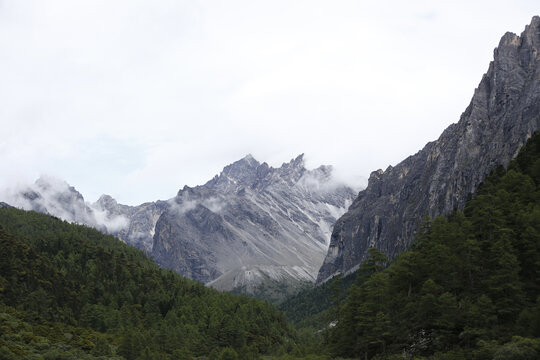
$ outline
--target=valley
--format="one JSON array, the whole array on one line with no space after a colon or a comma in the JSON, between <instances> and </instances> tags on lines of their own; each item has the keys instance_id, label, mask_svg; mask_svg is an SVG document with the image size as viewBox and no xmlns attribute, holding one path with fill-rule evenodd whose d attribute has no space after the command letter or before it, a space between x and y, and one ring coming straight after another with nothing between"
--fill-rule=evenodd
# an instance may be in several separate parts
<instances>
[{"instance_id":1,"label":"valley","mask_svg":"<svg viewBox=\"0 0 540 360\"><path fill-rule=\"evenodd\" d=\"M493 59L458 122L445 129L439 138L394 166L371 172L367 187L360 191L338 179L330 164L308 169L303 153L275 168L248 155L224 167L221 172L200 186L183 186L173 198L131 206L120 204L112 197L104 194L94 203L87 202L74 185L46 175L0 199L0 359L435 359L537 359L540 355L540 17L536 16L520 35L507 33L501 38Z\"/></svg>"}]
</instances>

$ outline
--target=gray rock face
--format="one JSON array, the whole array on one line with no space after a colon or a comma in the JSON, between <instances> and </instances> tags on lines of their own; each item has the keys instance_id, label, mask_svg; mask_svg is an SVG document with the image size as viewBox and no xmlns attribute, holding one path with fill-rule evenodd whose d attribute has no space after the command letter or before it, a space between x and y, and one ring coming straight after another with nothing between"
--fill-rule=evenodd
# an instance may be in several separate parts
<instances>
[{"instance_id":1,"label":"gray rock face","mask_svg":"<svg viewBox=\"0 0 540 360\"><path fill-rule=\"evenodd\" d=\"M288 266L255 265L251 266L245 266L228 272L207 284L208 285L220 291L225 291L240 294L248 294L262 300L266 300L274 304L278 304L282 302L290 296L297 293L302 290L313 286L313 275L305 272L305 269L299 266L295 267Z\"/></svg>"},{"instance_id":2,"label":"gray rock face","mask_svg":"<svg viewBox=\"0 0 540 360\"><path fill-rule=\"evenodd\" d=\"M406 249L414 237L421 218L426 215L431 217L450 213L455 208L462 209L468 194L474 193L480 183L495 166L507 164L517 153L520 148L540 125L540 18L535 16L520 37L510 32L504 35L494 53L494 58L475 92L471 102L457 124L450 125L437 140L426 145L422 150L393 167L388 167L385 171L379 170L371 174L367 188L359 194L347 213L338 220L334 227L328 253L319 272L317 281L322 282L336 274L354 271L366 256L366 250L370 247L377 247L391 257Z\"/></svg>"},{"instance_id":3,"label":"gray rock face","mask_svg":"<svg viewBox=\"0 0 540 360\"><path fill-rule=\"evenodd\" d=\"M110 195L102 195L97 202L93 204L94 208L106 213L109 218L123 217L129 220L126 226L117 230L114 234L121 240L150 254L152 250L153 238L155 231L155 226L159 218L168 206L166 201L147 202L137 206L131 206L119 204Z\"/></svg>"},{"instance_id":4,"label":"gray rock face","mask_svg":"<svg viewBox=\"0 0 540 360\"><path fill-rule=\"evenodd\" d=\"M157 222L152 255L158 263L190 278L207 283L214 280L215 287L229 291L237 284L251 288L246 282L252 279L273 278L294 278L313 282L326 252L332 225L339 216L343 214L355 195L354 191L346 186L335 183L331 177L331 167L323 166L311 171L305 168L302 155L276 169L260 163L250 155L224 168L222 172L204 185L193 188L185 187L170 201L170 205ZM255 266L258 276L250 276Z\"/></svg>"}]
</instances>

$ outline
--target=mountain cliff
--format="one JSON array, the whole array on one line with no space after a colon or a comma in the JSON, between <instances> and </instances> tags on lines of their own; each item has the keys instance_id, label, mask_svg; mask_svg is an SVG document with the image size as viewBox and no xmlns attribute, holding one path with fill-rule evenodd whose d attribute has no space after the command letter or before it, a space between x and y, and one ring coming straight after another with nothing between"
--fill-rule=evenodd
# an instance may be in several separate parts
<instances>
[{"instance_id":1,"label":"mountain cliff","mask_svg":"<svg viewBox=\"0 0 540 360\"><path fill-rule=\"evenodd\" d=\"M152 250L153 237L155 232L155 226L159 218L167 207L167 201L161 201L149 202L136 206L131 206L120 204L109 195L102 195L96 203L92 204L94 208L98 209L106 213L109 218L123 217L129 220L125 226L115 232L114 235L129 244L143 250L149 255Z\"/></svg>"},{"instance_id":2,"label":"mountain cliff","mask_svg":"<svg viewBox=\"0 0 540 360\"><path fill-rule=\"evenodd\" d=\"M190 278L204 282L222 290L231 290L243 288L249 293L266 281L290 282L305 281L313 282L326 253L332 225L339 216L344 213L355 195L353 190L332 180L332 167L322 166L313 170L305 169L303 154L278 168L273 168L248 156L224 168L222 173L203 185L192 188L185 186L170 203L170 207L161 215L156 225L152 254L158 263Z\"/></svg>"},{"instance_id":3,"label":"mountain cliff","mask_svg":"<svg viewBox=\"0 0 540 360\"><path fill-rule=\"evenodd\" d=\"M457 124L450 125L437 140L427 144L422 150L393 167L373 172L369 179L367 188L361 191L347 212L335 224L326 258L317 278L319 283L339 273L345 273L355 270L366 257L368 247L377 247L391 258L407 248L414 236L422 217L442 215L463 207L469 194L474 193L482 180L498 165L506 165L517 153L520 148L540 125L540 17L536 16L520 36L509 32L504 35L494 53L494 58L475 92L471 102Z\"/></svg>"}]
</instances>

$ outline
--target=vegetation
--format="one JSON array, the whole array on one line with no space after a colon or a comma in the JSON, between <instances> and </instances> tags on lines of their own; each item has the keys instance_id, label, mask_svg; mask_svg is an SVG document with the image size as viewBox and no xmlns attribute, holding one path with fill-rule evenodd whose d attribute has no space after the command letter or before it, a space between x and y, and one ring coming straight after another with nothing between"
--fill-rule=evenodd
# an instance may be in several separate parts
<instances>
[{"instance_id":1,"label":"vegetation","mask_svg":"<svg viewBox=\"0 0 540 360\"><path fill-rule=\"evenodd\" d=\"M242 359L255 358L260 354L284 352L293 345L293 336L282 314L269 304L253 299L220 293L157 266L140 251L88 227L69 224L46 215L14 209L0 208L0 344L0 359L70 359L89 358L160 359L185 359L206 355L211 358Z\"/></svg>"},{"instance_id":2,"label":"vegetation","mask_svg":"<svg viewBox=\"0 0 540 360\"><path fill-rule=\"evenodd\" d=\"M284 312L288 320L300 328L309 327L319 328L320 329L328 325L328 323L335 319L335 312L341 302L345 300L348 290L354 283L356 278L357 272L344 277L338 276L318 286L306 289L290 297L277 307Z\"/></svg>"},{"instance_id":3,"label":"vegetation","mask_svg":"<svg viewBox=\"0 0 540 360\"><path fill-rule=\"evenodd\" d=\"M363 266L364 275L358 277L340 311L337 326L328 332L327 348L332 355L368 359L373 358L488 359L536 359L540 357L540 135L536 134L506 169L499 167L481 185L475 197L468 202L463 212L455 212L447 218L426 219L423 226L410 250L403 253L385 269L383 256L376 249L371 252L370 261Z\"/></svg>"},{"instance_id":4,"label":"vegetation","mask_svg":"<svg viewBox=\"0 0 540 360\"><path fill-rule=\"evenodd\" d=\"M260 284L256 286L250 293L247 289L247 286L241 286L237 287L230 292L233 294L244 295L268 302L275 305L278 305L282 303L290 297L305 289L313 288L313 283L305 280L291 279L286 279L276 280L263 273L264 278Z\"/></svg>"},{"instance_id":5,"label":"vegetation","mask_svg":"<svg viewBox=\"0 0 540 360\"><path fill-rule=\"evenodd\" d=\"M304 291L279 306L297 327L298 333L290 329L282 313L268 303L245 297L219 293L157 266L141 252L88 227L73 225L45 215L0 207L0 359L187 359L198 357L213 359L255 359L264 354L283 359L340 357L370 359L540 359L540 135L536 134L506 169L499 167L486 179L462 212L456 211L447 218L426 219L411 249L390 262L376 249L370 249L368 258L356 273L343 279L339 277L319 287Z\"/></svg>"}]
</instances>

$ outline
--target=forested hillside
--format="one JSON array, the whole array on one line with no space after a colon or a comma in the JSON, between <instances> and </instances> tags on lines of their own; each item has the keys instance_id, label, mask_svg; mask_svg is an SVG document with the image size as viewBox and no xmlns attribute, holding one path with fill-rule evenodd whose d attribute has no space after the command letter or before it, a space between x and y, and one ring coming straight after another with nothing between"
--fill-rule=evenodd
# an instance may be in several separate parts
<instances>
[{"instance_id":1,"label":"forested hillside","mask_svg":"<svg viewBox=\"0 0 540 360\"><path fill-rule=\"evenodd\" d=\"M403 253L385 269L385 260L378 251L372 251L369 262L362 267L365 274L371 272L371 277L358 276L345 303L341 306L337 326L329 331L327 343L329 352L333 355L366 359L374 358L487 359L538 359L540 355L540 135L536 134L524 147L506 169L499 167L483 182L474 198L469 200L463 212L455 212L447 218L426 219L410 250Z\"/></svg>"},{"instance_id":2,"label":"forested hillside","mask_svg":"<svg viewBox=\"0 0 540 360\"><path fill-rule=\"evenodd\" d=\"M253 358L258 355L282 351L292 345L292 336L284 317L271 305L252 299L220 293L157 266L140 251L88 227L73 225L46 215L9 208L0 208L0 321L0 359L75 359L100 357L134 359L188 359L195 356L208 355L212 358Z\"/></svg>"}]
</instances>

